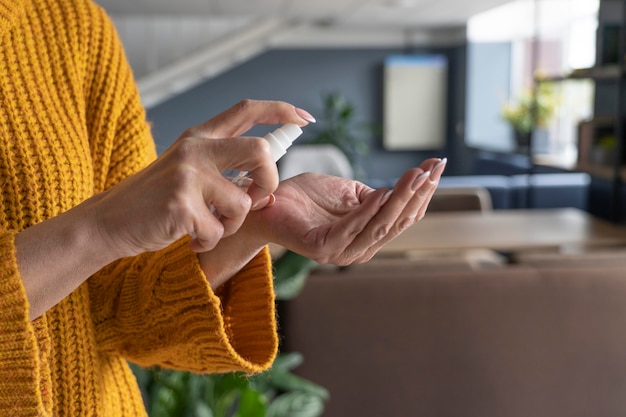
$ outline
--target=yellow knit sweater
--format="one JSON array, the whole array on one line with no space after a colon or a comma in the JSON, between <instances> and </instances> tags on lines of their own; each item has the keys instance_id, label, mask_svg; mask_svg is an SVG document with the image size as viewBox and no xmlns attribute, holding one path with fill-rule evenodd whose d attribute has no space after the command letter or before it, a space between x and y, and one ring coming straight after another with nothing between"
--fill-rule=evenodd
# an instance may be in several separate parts
<instances>
[{"instance_id":1,"label":"yellow knit sweater","mask_svg":"<svg viewBox=\"0 0 626 417\"><path fill-rule=\"evenodd\" d=\"M265 250L215 294L210 289L194 254L190 252L185 239L162 251L124 259L104 268L42 317L32 322L28 318L28 304L16 264L14 237L17 232L59 214L111 186L145 166L155 157L155 150L134 83L117 36L104 11L87 0L0 0L0 315L0 416L133 416L146 415L137 386L125 360L145 365L155 364L200 372L259 371L271 365L277 348L270 260Z\"/></svg>"}]
</instances>

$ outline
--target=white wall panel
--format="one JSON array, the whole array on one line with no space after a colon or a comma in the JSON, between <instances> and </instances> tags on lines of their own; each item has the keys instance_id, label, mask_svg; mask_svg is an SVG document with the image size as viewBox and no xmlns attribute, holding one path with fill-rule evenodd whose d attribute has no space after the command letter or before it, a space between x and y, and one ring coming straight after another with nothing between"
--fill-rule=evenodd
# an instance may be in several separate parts
<instances>
[{"instance_id":1,"label":"white wall panel","mask_svg":"<svg viewBox=\"0 0 626 417\"><path fill-rule=\"evenodd\" d=\"M447 62L444 56L426 55L403 55L390 57L386 60L384 74L384 108L383 112L384 132L383 139L384 147L389 150L428 150L441 149L446 141L446 118L447 110L446 106L447 90Z\"/></svg>"}]
</instances>

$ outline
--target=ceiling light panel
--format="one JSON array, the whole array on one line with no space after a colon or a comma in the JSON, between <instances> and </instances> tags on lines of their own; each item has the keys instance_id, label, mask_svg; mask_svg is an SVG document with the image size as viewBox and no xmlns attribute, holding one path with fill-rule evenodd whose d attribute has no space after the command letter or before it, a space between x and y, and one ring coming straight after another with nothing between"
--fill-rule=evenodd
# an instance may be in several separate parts
<instances>
[{"instance_id":1,"label":"ceiling light panel","mask_svg":"<svg viewBox=\"0 0 626 417\"><path fill-rule=\"evenodd\" d=\"M233 14L263 17L269 17L276 16L281 17L286 15L291 9L291 4L297 1L295 0L254 0L256 1L242 0L237 1L229 0L212 0L217 6L221 14Z\"/></svg>"},{"instance_id":2,"label":"ceiling light panel","mask_svg":"<svg viewBox=\"0 0 626 417\"><path fill-rule=\"evenodd\" d=\"M216 13L215 7L213 3L216 0L177 0L175 1L169 0L94 0L110 13L115 14L132 14L155 15L190 15Z\"/></svg>"}]
</instances>

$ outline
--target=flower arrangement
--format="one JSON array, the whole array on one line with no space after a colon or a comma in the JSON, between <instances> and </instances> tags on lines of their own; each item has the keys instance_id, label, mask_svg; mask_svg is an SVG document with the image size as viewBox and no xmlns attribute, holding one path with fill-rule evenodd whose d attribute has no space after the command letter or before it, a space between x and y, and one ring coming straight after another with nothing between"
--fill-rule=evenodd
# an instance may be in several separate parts
<instances>
[{"instance_id":1,"label":"flower arrangement","mask_svg":"<svg viewBox=\"0 0 626 417\"><path fill-rule=\"evenodd\" d=\"M540 82L534 94L532 90L524 92L519 98L516 103L508 103L503 107L502 116L513 128L517 135L529 136L535 127L546 127L554 113L557 104L553 92L551 84L546 82ZM535 113L533 116L533 105L535 108Z\"/></svg>"}]
</instances>

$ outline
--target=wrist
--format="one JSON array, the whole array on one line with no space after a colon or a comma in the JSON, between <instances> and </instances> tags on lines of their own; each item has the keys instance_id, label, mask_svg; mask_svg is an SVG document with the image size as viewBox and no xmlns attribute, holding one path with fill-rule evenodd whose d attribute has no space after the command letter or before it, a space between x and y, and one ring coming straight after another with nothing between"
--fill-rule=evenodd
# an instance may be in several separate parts
<instances>
[{"instance_id":1,"label":"wrist","mask_svg":"<svg viewBox=\"0 0 626 417\"><path fill-rule=\"evenodd\" d=\"M59 215L27 228L16 235L15 240L17 265L30 305L29 315L31 319L38 317L77 288L92 275L118 257L108 244L99 238L93 212L85 205L79 205Z\"/></svg>"},{"instance_id":2,"label":"wrist","mask_svg":"<svg viewBox=\"0 0 626 417\"><path fill-rule=\"evenodd\" d=\"M79 219L80 226L76 231L80 239L88 239L87 243L96 258L104 265L122 258L137 255L133 252L122 242L117 238L122 235L116 226L107 223L107 216L101 204L102 193L86 200L71 210L73 217Z\"/></svg>"},{"instance_id":3,"label":"wrist","mask_svg":"<svg viewBox=\"0 0 626 417\"><path fill-rule=\"evenodd\" d=\"M258 220L254 212L251 212L242 225L234 234L225 238L221 239L214 249L207 252L198 253L198 259L201 267L211 287L215 289L224 283L234 275L259 253L268 243L264 236L262 224Z\"/></svg>"}]
</instances>

